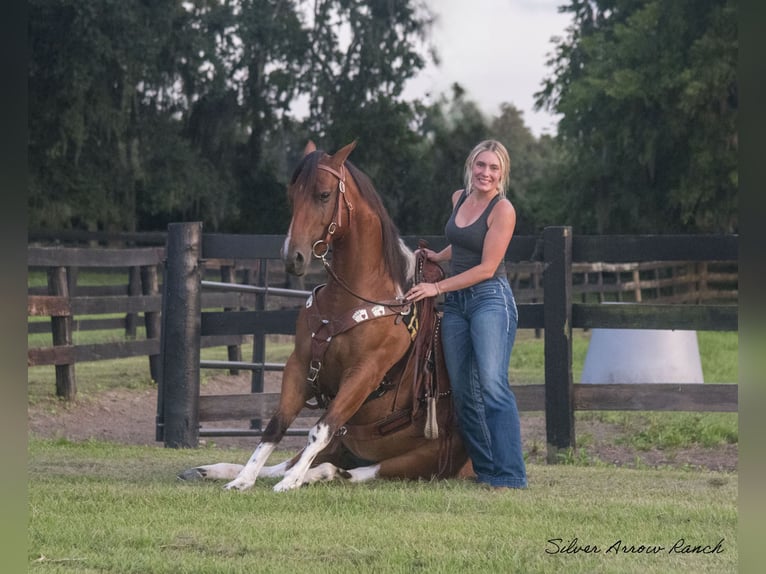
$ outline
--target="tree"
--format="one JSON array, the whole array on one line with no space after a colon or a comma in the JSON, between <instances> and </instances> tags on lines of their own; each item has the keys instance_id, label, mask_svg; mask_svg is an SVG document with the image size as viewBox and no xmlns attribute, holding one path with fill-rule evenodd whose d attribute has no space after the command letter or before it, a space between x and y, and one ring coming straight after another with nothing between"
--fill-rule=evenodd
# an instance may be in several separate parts
<instances>
[{"instance_id":1,"label":"tree","mask_svg":"<svg viewBox=\"0 0 766 574\"><path fill-rule=\"evenodd\" d=\"M550 204L558 204L571 215L569 222L586 232L731 232L737 229L737 33L735 0L679 0L675 2L624 0L573 0L561 9L572 14L574 20L566 38L557 40L555 52L548 64L554 69L537 96L537 105L562 114L557 137L562 147L562 174L551 174Z\"/></svg>"},{"instance_id":2,"label":"tree","mask_svg":"<svg viewBox=\"0 0 766 574\"><path fill-rule=\"evenodd\" d=\"M200 149L184 137L189 106L200 95L196 89L208 71L199 65L205 46L195 26L195 11L217 3L160 0L152 2L104 0L96 2L32 0L29 13L30 185L30 223L32 227L137 230L139 218L195 217L215 224L226 216L220 212L230 187L218 164L200 155Z\"/></svg>"},{"instance_id":3,"label":"tree","mask_svg":"<svg viewBox=\"0 0 766 574\"><path fill-rule=\"evenodd\" d=\"M532 234L539 230L536 220L540 217L538 196L540 180L545 176L554 158L555 147L550 137L545 135L538 139L523 122L523 113L510 103L503 103L500 107L500 115L492 119L489 129L490 135L504 144L508 150L511 160L511 173L508 196L516 208L517 215L516 234Z\"/></svg>"},{"instance_id":4,"label":"tree","mask_svg":"<svg viewBox=\"0 0 766 574\"><path fill-rule=\"evenodd\" d=\"M421 138L414 156L418 161L413 167L405 184L407 190L397 224L408 233L442 235L445 224L452 210L451 194L462 186L464 161L471 148L488 135L488 129L486 119L475 103L465 97L465 90L458 84L453 84L449 96L443 95L432 105L421 108L417 128Z\"/></svg>"},{"instance_id":5,"label":"tree","mask_svg":"<svg viewBox=\"0 0 766 574\"><path fill-rule=\"evenodd\" d=\"M308 100L309 114L304 125L307 132L326 151L332 151L356 139L360 142L350 160L369 175L394 219L406 218L403 209L409 195L419 193L421 184L418 171L420 134L415 131L420 106L418 101L404 101L402 94L404 85L426 65L422 51L433 17L422 3L412 0L315 0L307 21L310 65L303 77L303 89Z\"/></svg>"},{"instance_id":6,"label":"tree","mask_svg":"<svg viewBox=\"0 0 766 574\"><path fill-rule=\"evenodd\" d=\"M296 155L310 136L321 141L330 150L357 138L365 141L353 158L384 188L394 212L401 202L403 173L408 172L419 137L412 129L418 105L401 99L402 85L425 64L420 52L431 17L413 0L156 0L96 0L87 3L70 0L31 0L29 13L30 177L30 223L32 227L130 230L164 227L170 220L201 219L209 229L273 233L286 229L288 212L283 188ZM304 124L292 117L292 108L301 94L309 99L311 115Z\"/></svg>"}]
</instances>

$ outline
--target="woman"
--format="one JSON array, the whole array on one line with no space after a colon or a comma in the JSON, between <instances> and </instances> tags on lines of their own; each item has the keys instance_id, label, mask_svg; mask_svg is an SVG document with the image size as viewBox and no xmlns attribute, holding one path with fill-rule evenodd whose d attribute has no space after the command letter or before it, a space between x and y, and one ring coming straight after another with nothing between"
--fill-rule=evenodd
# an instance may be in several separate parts
<instances>
[{"instance_id":1,"label":"woman","mask_svg":"<svg viewBox=\"0 0 766 574\"><path fill-rule=\"evenodd\" d=\"M473 149L466 160L464 173L465 187L452 194L453 212L444 229L449 246L439 252L424 250L431 261L450 262L448 278L435 283L421 283L412 287L406 295L411 302L445 293L442 326L442 341L461 432L479 482L499 490L527 487L527 480L520 433L520 423L515 397L510 389L507 372L518 321L516 304L505 272L504 257L514 231L516 220L515 209L505 196L510 170L510 156L502 144L494 140L484 140Z\"/></svg>"}]
</instances>

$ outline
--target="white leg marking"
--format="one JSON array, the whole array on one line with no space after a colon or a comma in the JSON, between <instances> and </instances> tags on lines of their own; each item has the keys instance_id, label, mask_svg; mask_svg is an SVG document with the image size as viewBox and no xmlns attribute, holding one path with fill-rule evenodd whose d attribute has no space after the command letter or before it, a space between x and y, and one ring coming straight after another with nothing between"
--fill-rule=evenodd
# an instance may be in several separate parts
<instances>
[{"instance_id":1,"label":"white leg marking","mask_svg":"<svg viewBox=\"0 0 766 574\"><path fill-rule=\"evenodd\" d=\"M321 481L331 481L340 476L340 469L331 463L326 462L308 470L304 479L304 484L312 484Z\"/></svg>"},{"instance_id":2,"label":"white leg marking","mask_svg":"<svg viewBox=\"0 0 766 574\"><path fill-rule=\"evenodd\" d=\"M347 471L350 475L350 482L365 482L377 478L380 468L380 464L355 468Z\"/></svg>"},{"instance_id":3,"label":"white leg marking","mask_svg":"<svg viewBox=\"0 0 766 574\"><path fill-rule=\"evenodd\" d=\"M276 465L264 467L259 474L259 476L264 477L270 478L275 477L281 477L285 475L289 463L289 459L285 461Z\"/></svg>"},{"instance_id":4,"label":"white leg marking","mask_svg":"<svg viewBox=\"0 0 766 574\"><path fill-rule=\"evenodd\" d=\"M281 492L298 488L303 484L305 476L315 458L329 443L331 439L329 426L321 422L315 425L309 432L308 443L297 462L291 469L287 471L284 478L274 487L274 491Z\"/></svg>"},{"instance_id":5,"label":"white leg marking","mask_svg":"<svg viewBox=\"0 0 766 574\"><path fill-rule=\"evenodd\" d=\"M206 480L231 480L237 476L244 467L240 464L219 463L207 465L196 467L187 471L180 476L185 479L185 475L190 475L196 472L198 478L202 478Z\"/></svg>"},{"instance_id":6,"label":"white leg marking","mask_svg":"<svg viewBox=\"0 0 766 574\"><path fill-rule=\"evenodd\" d=\"M236 479L225 485L226 490L234 489L242 491L250 488L253 486L258 475L276 446L276 443L260 443L247 463L240 472Z\"/></svg>"}]
</instances>

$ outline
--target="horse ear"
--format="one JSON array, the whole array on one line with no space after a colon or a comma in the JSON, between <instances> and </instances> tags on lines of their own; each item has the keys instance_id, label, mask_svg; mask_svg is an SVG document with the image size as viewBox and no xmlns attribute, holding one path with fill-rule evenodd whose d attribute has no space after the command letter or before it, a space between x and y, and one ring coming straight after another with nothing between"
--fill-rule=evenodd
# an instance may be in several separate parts
<instances>
[{"instance_id":1,"label":"horse ear","mask_svg":"<svg viewBox=\"0 0 766 574\"><path fill-rule=\"evenodd\" d=\"M358 143L356 139L336 152L331 158L331 163L337 167L341 167Z\"/></svg>"},{"instance_id":2,"label":"horse ear","mask_svg":"<svg viewBox=\"0 0 766 574\"><path fill-rule=\"evenodd\" d=\"M308 140L303 152L304 157L309 154L317 150L315 143L311 140Z\"/></svg>"}]
</instances>

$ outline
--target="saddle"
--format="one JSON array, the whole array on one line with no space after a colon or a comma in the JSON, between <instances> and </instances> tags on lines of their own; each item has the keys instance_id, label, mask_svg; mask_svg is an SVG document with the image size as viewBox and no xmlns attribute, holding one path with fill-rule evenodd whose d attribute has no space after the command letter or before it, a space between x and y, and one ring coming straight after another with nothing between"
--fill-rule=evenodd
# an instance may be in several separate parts
<instances>
[{"instance_id":1,"label":"saddle","mask_svg":"<svg viewBox=\"0 0 766 574\"><path fill-rule=\"evenodd\" d=\"M437 311L435 297L426 298L414 303L406 314L382 305L365 305L349 312L344 316L331 319L323 318L315 304L316 293L322 286L318 286L306 304L312 329L312 348L313 358L310 366L308 382L312 385L315 395L316 404L306 404L310 408L326 407L334 397L325 395L316 384L316 376L321 366L321 359L334 336L350 329L361 322L386 316L399 315L404 319L412 339L410 347L403 357L385 374L381 383L369 396L365 402L377 399L390 390L411 392L410 407L395 409L380 420L367 424L345 424L340 432L341 436L347 434L358 440L373 440L412 426L425 417L424 425L416 424L418 435L431 439L438 439L440 426L449 426L452 409L442 409L442 417L437 417L437 404L439 399L449 397L451 391L441 344L441 316ZM422 282L438 282L446 276L440 266L428 260L423 252L419 251L416 258L415 284ZM426 243L421 240L419 247L424 248Z\"/></svg>"},{"instance_id":2,"label":"saddle","mask_svg":"<svg viewBox=\"0 0 766 574\"><path fill-rule=\"evenodd\" d=\"M439 426L449 428L452 424L451 399L447 409L437 410L438 400L450 397L451 389L441 344L441 314L437 311L435 296L421 300L414 304L410 314L409 326L413 340L408 351L396 365L387 373L381 386L388 390L395 388L397 392L410 390L409 406L395 410L376 422L361 425L345 424L345 432L357 440L372 440L415 426L416 435L432 439L439 439ZM444 279L444 273L440 266L428 260L423 252L417 254L414 283L439 281ZM376 398L384 393L373 393ZM421 421L425 416L425 421L421 427ZM425 247L422 241L419 247Z\"/></svg>"},{"instance_id":3,"label":"saddle","mask_svg":"<svg viewBox=\"0 0 766 574\"><path fill-rule=\"evenodd\" d=\"M418 321L418 331L413 344L413 356L415 361L414 378L412 388L413 420L421 411L422 404L425 403L427 416L424 431L426 438L438 439L437 400L450 395L450 385L443 354L441 339L441 316L437 311L435 298L425 298L417 303ZM434 283L444 279L445 275L441 267L427 259L423 252L419 250L416 260L415 283L425 282ZM418 244L421 249L427 245L422 239Z\"/></svg>"}]
</instances>

